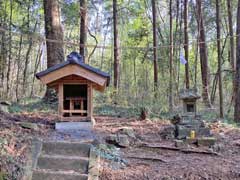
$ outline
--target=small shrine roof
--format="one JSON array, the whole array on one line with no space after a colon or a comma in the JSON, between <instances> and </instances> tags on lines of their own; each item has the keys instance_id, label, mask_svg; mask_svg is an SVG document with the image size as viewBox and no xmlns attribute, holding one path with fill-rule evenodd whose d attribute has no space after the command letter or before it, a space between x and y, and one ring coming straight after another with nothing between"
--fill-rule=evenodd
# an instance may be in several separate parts
<instances>
[{"instance_id":1,"label":"small shrine roof","mask_svg":"<svg viewBox=\"0 0 240 180\"><path fill-rule=\"evenodd\" d=\"M179 98L183 100L196 100L202 97L198 94L197 89L181 89L179 93Z\"/></svg>"}]
</instances>

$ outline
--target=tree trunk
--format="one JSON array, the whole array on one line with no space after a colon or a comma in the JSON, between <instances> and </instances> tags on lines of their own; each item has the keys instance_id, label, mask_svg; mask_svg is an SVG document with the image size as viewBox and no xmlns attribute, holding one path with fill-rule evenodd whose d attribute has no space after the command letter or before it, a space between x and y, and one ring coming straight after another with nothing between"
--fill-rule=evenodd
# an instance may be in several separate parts
<instances>
[{"instance_id":1,"label":"tree trunk","mask_svg":"<svg viewBox=\"0 0 240 180\"><path fill-rule=\"evenodd\" d=\"M63 42L63 32L60 20L60 16L58 0L45 0L43 1L44 5L45 25L45 29L46 39L50 39L48 40L46 41L47 49L47 67L49 68L55 65L64 61L64 56L63 45L62 40ZM44 99L48 101L49 100L51 99L51 91L48 87ZM51 40L56 40L59 42L54 42L48 41Z\"/></svg>"},{"instance_id":2,"label":"tree trunk","mask_svg":"<svg viewBox=\"0 0 240 180\"><path fill-rule=\"evenodd\" d=\"M239 37L240 31L240 0L238 0L237 18L237 22L236 37L236 65L235 82L235 88L236 92L235 99L234 118L234 119L236 122L240 122L240 51L239 53L240 45L240 35Z\"/></svg>"},{"instance_id":3,"label":"tree trunk","mask_svg":"<svg viewBox=\"0 0 240 180\"><path fill-rule=\"evenodd\" d=\"M190 84L189 79L189 60L188 62L189 57L188 44L188 0L184 0L184 46L185 54L185 58L187 62L185 65L185 77L186 89L189 89Z\"/></svg>"},{"instance_id":4,"label":"tree trunk","mask_svg":"<svg viewBox=\"0 0 240 180\"><path fill-rule=\"evenodd\" d=\"M34 72L32 73L36 74L41 60L43 49L43 44L41 43L40 45L39 43L39 47L35 62L34 68ZM33 97L34 88L35 76L33 76L31 88L30 97Z\"/></svg>"},{"instance_id":5,"label":"tree trunk","mask_svg":"<svg viewBox=\"0 0 240 180\"><path fill-rule=\"evenodd\" d=\"M219 0L216 0L216 19L217 35L217 45L218 61L218 71L219 87L219 112L220 118L223 118L223 101L222 84L222 74L221 67L222 63L221 60L222 62L221 53L221 39L220 41L221 36L220 17L220 13Z\"/></svg>"},{"instance_id":6,"label":"tree trunk","mask_svg":"<svg viewBox=\"0 0 240 180\"><path fill-rule=\"evenodd\" d=\"M17 58L17 77L16 82L17 80L16 85L16 97L18 103L20 98L19 95L19 86L20 82L19 78L20 74L20 68L21 58L22 44L23 38L21 33L19 45L18 57Z\"/></svg>"},{"instance_id":7,"label":"tree trunk","mask_svg":"<svg viewBox=\"0 0 240 180\"><path fill-rule=\"evenodd\" d=\"M7 76L7 98L8 98L10 94L10 89L11 79L10 75L11 77L11 70L12 54L12 27L11 29L12 23L12 16L13 4L12 0L10 0L10 11L9 26L9 38L8 45L9 43L8 56L8 61Z\"/></svg>"},{"instance_id":8,"label":"tree trunk","mask_svg":"<svg viewBox=\"0 0 240 180\"><path fill-rule=\"evenodd\" d=\"M117 0L113 0L113 22L114 38L114 87L116 91L117 91L117 90L119 86L119 82L120 66L119 53L118 49L119 51L118 42L118 35L117 20L118 16L117 13L118 15L117 8Z\"/></svg>"},{"instance_id":9,"label":"tree trunk","mask_svg":"<svg viewBox=\"0 0 240 180\"><path fill-rule=\"evenodd\" d=\"M1 40L0 45L1 43L0 56L0 61L1 65L0 63L1 82L0 86L2 90L0 95L2 96L2 92L4 95L3 91L4 93L4 87L5 71L6 67L7 51L6 32L2 31L4 32L1 32ZM4 9L4 13L3 14L4 16L2 18L1 27L5 28L6 30L7 26L6 23L7 15L6 10L7 4L6 6L7 2L6 1L3 5L3 2L0 2L1 7L3 7L0 9Z\"/></svg>"},{"instance_id":10,"label":"tree trunk","mask_svg":"<svg viewBox=\"0 0 240 180\"><path fill-rule=\"evenodd\" d=\"M158 74L157 59L158 59L157 52L157 37L156 20L156 1L154 0L152 0L152 10L153 26L153 47L154 63L154 87L155 97L157 94L156 90L157 92L158 82Z\"/></svg>"},{"instance_id":11,"label":"tree trunk","mask_svg":"<svg viewBox=\"0 0 240 180\"><path fill-rule=\"evenodd\" d=\"M23 90L23 95L26 95L27 94L28 80L28 75L27 77L29 63L30 61L30 56L33 44L33 40L31 36L29 37L28 38L28 44L29 42L28 48L26 54L24 66L23 77L23 86L22 84L23 88L22 88ZM36 20L34 28L33 33L35 33L37 27L37 23L38 23ZM28 17L28 23L30 24L30 20ZM28 29L30 29L30 25L29 25Z\"/></svg>"},{"instance_id":12,"label":"tree trunk","mask_svg":"<svg viewBox=\"0 0 240 180\"><path fill-rule=\"evenodd\" d=\"M170 50L169 54L170 58L169 67L170 73L169 71L170 75L169 88L169 111L172 112L173 110L173 100L172 85L173 74L172 72L173 56L173 36L172 21L172 0L170 0L169 4L169 8L170 24L170 47L169 52Z\"/></svg>"},{"instance_id":13,"label":"tree trunk","mask_svg":"<svg viewBox=\"0 0 240 180\"><path fill-rule=\"evenodd\" d=\"M202 11L201 3L202 5L202 0L198 0L197 3L197 15L198 19L199 37L199 46L200 58L201 66L202 84L202 95L203 101L206 107L210 108L211 106L210 100L209 98L208 81L208 63L207 50L207 46L205 42L205 34L203 18Z\"/></svg>"},{"instance_id":14,"label":"tree trunk","mask_svg":"<svg viewBox=\"0 0 240 180\"><path fill-rule=\"evenodd\" d=\"M230 40L230 59L232 70L233 71L232 74L232 90L233 88L232 93L232 99L234 99L235 93L235 84L234 80L235 76L235 65L236 67L235 57L234 40L233 28L232 15L232 0L227 0L228 19L229 30Z\"/></svg>"},{"instance_id":15,"label":"tree trunk","mask_svg":"<svg viewBox=\"0 0 240 180\"><path fill-rule=\"evenodd\" d=\"M79 50L81 55L82 55L84 61L85 63L85 59L86 55L85 52L86 46L85 48L87 36L87 24L86 26L87 20L87 0L80 0L80 45Z\"/></svg>"}]
</instances>

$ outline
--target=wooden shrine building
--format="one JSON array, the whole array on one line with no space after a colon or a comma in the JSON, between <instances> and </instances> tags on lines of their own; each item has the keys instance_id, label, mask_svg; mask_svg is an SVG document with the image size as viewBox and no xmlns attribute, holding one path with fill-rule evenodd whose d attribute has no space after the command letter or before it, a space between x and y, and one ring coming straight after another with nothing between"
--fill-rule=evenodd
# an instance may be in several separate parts
<instances>
[{"instance_id":1,"label":"wooden shrine building","mask_svg":"<svg viewBox=\"0 0 240 180\"><path fill-rule=\"evenodd\" d=\"M103 92L105 87L109 85L110 75L98 69L84 63L81 55L76 52L72 52L67 56L67 60L61 63L51 67L43 71L36 74L36 77L41 80L41 82L51 88L55 89L58 95L58 101L59 99L58 108L58 112L61 118L62 119L67 120L71 118L78 120L89 120L93 121L93 89Z\"/></svg>"}]
</instances>

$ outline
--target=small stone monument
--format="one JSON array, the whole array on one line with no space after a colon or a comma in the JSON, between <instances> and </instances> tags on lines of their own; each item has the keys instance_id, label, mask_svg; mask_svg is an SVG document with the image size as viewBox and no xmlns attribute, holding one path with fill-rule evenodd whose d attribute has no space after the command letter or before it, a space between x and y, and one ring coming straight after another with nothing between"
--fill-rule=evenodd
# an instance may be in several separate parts
<instances>
[{"instance_id":1,"label":"small stone monument","mask_svg":"<svg viewBox=\"0 0 240 180\"><path fill-rule=\"evenodd\" d=\"M184 89L180 91L179 96L180 98L183 102L183 110L185 114L194 115L196 115L197 111L197 106L196 104L197 100L201 98L202 97L198 94L196 89Z\"/></svg>"},{"instance_id":2,"label":"small stone monument","mask_svg":"<svg viewBox=\"0 0 240 180\"><path fill-rule=\"evenodd\" d=\"M175 136L179 139L185 139L190 136L190 135L193 130L196 135L196 137L210 136L210 132L209 128L205 127L204 123L201 119L201 115L197 114L197 100L201 98L201 96L197 93L197 89L184 89L180 91L179 96L183 103L183 112L177 122L175 122L176 130Z\"/></svg>"}]
</instances>

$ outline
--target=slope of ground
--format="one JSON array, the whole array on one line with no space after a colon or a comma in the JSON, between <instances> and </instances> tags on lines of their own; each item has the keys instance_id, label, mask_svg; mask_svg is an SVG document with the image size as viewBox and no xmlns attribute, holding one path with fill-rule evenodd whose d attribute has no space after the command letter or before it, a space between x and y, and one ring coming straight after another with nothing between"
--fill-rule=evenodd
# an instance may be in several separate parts
<instances>
[{"instance_id":1,"label":"slope of ground","mask_svg":"<svg viewBox=\"0 0 240 180\"><path fill-rule=\"evenodd\" d=\"M167 140L162 138L162 133L165 127L169 127L169 121L160 120L146 121L139 121L134 118L128 118L106 117L101 116L96 118L97 123L94 129L95 135L100 143L104 146L106 136L116 133L121 127L129 127L133 128L136 138L137 139L131 140L131 146L127 148L116 148L118 156L117 160L113 158L102 158L101 163L101 170L100 179L107 180L120 180L129 179L133 180L150 179L185 179L228 179L235 180L240 179L240 132L239 128L217 122L209 124L214 135L217 139L216 145L211 150L210 148L191 146L186 148L200 151L217 152L214 154L192 153L185 153L180 151L158 148L153 148L141 146L143 142L151 145L160 146L174 147L174 140L171 139ZM21 179L23 173L31 143L31 139L35 137L41 138L45 138L53 133L53 123L58 120L56 115L49 113L41 113L37 112L29 113L20 113L16 115L7 114L1 112L0 117L0 123L1 127L0 134L0 175L5 174L6 179L15 180ZM21 126L19 122L28 122L37 123L38 129L26 129Z\"/></svg>"}]
</instances>

